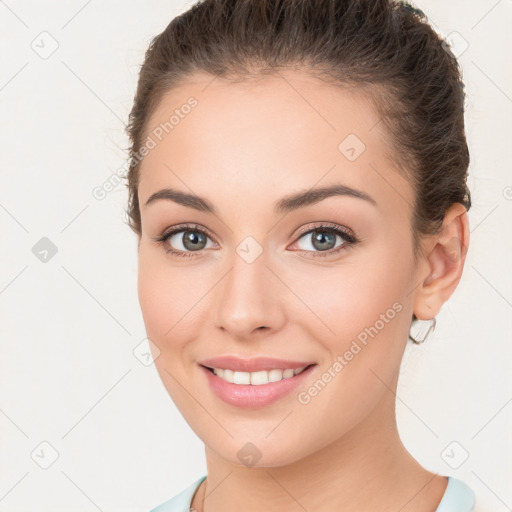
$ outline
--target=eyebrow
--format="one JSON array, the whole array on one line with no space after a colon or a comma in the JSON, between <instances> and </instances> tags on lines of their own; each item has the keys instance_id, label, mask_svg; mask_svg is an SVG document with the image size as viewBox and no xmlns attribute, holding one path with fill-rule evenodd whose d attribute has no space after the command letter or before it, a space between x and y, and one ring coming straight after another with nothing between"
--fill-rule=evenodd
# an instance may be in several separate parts
<instances>
[{"instance_id":1,"label":"eyebrow","mask_svg":"<svg viewBox=\"0 0 512 512\"><path fill-rule=\"evenodd\" d=\"M331 186L303 191L287 196L275 203L274 210L275 213L285 213L315 204L327 198L335 196L346 196L353 197L364 200L377 207L377 202L367 194L360 191L341 184L336 184ZM216 208L206 199L196 195L183 192L170 188L165 188L154 193L149 197L144 206L146 206L158 200L169 200L181 205L200 211L213 214L218 215Z\"/></svg>"}]
</instances>

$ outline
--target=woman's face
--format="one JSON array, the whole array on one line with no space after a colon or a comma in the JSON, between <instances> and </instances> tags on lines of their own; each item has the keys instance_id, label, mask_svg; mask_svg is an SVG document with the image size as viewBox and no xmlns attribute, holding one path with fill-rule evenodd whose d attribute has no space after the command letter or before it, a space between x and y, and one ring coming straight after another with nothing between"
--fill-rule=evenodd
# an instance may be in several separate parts
<instances>
[{"instance_id":1,"label":"woman's face","mask_svg":"<svg viewBox=\"0 0 512 512\"><path fill-rule=\"evenodd\" d=\"M252 455L255 466L280 466L302 459L361 427L382 428L383 417L391 415L392 393L411 322L415 286L425 277L414 264L411 229L412 187L392 165L392 149L368 99L319 81L297 70L257 81L233 83L207 75L195 74L194 79L166 94L148 124L147 153L142 163L138 195L141 207L142 233L139 248L138 293L145 325L161 379L181 413L206 446L232 464L247 465L245 455ZM264 357L314 365L301 375L266 385L228 383L201 366L207 359L230 356L245 360ZM339 193L352 188L353 193L323 194L315 191L336 186ZM175 227L182 229L163 242L154 241ZM167 188L179 194L152 195ZM201 200L182 200L189 195L200 196ZM305 199L289 199L306 193ZM217 366L234 370L231 364Z\"/></svg>"}]
</instances>

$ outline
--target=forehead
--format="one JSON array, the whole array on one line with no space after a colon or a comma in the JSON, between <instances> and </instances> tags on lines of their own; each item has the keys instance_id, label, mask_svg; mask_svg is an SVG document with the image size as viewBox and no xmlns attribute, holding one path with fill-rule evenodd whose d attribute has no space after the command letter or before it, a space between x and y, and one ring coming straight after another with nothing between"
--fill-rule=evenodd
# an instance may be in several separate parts
<instances>
[{"instance_id":1,"label":"forehead","mask_svg":"<svg viewBox=\"0 0 512 512\"><path fill-rule=\"evenodd\" d=\"M206 74L195 74L188 80L165 94L147 124L145 138L152 147L142 161L139 185L139 197L141 204L157 189L173 185L187 186L196 193L219 193L222 186L230 188L226 192L237 191L244 200L261 194L261 188L266 187L266 195L284 195L292 189L339 183L365 190L370 194L387 196L394 201L397 193L412 200L409 184L402 178L390 156L393 152L391 142L368 96L356 88L341 88L324 82L303 72L287 70L276 74L243 81L232 81Z\"/></svg>"}]
</instances>

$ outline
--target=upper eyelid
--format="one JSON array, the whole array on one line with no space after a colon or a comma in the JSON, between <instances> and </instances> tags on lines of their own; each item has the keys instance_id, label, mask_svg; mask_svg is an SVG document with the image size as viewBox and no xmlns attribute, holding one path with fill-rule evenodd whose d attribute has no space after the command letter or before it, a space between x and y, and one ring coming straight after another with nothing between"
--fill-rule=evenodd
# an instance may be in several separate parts
<instances>
[{"instance_id":1,"label":"upper eyelid","mask_svg":"<svg viewBox=\"0 0 512 512\"><path fill-rule=\"evenodd\" d=\"M197 231L202 232L206 234L212 238L215 238L210 232L209 230L197 224L187 224L183 225L179 224L163 231L161 237L168 236L175 233L183 231Z\"/></svg>"},{"instance_id":2,"label":"upper eyelid","mask_svg":"<svg viewBox=\"0 0 512 512\"><path fill-rule=\"evenodd\" d=\"M350 229L334 223L326 221L319 221L316 223L311 223L299 231L296 236L300 237L311 232L311 231L324 229L325 231L331 230L335 231L340 232L346 236L350 236L354 238L356 237Z\"/></svg>"}]
</instances>

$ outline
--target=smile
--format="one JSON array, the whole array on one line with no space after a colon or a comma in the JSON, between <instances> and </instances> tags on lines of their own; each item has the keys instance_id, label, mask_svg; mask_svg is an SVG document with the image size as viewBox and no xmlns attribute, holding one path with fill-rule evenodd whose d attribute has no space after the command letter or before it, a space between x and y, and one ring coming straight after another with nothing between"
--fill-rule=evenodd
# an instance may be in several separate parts
<instances>
[{"instance_id":1,"label":"smile","mask_svg":"<svg viewBox=\"0 0 512 512\"><path fill-rule=\"evenodd\" d=\"M299 374L308 366L304 366L296 369L273 369L269 371L262 370L262 371L251 372L235 371L230 369L214 368L209 368L213 373L224 381L234 384L249 385L263 385L291 378Z\"/></svg>"},{"instance_id":2,"label":"smile","mask_svg":"<svg viewBox=\"0 0 512 512\"><path fill-rule=\"evenodd\" d=\"M230 405L240 408L259 408L267 406L290 395L292 391L302 384L318 366L316 363L294 368L259 370L250 372L216 367L207 367L200 364L198 367L206 378L207 386L217 398Z\"/></svg>"}]
</instances>

